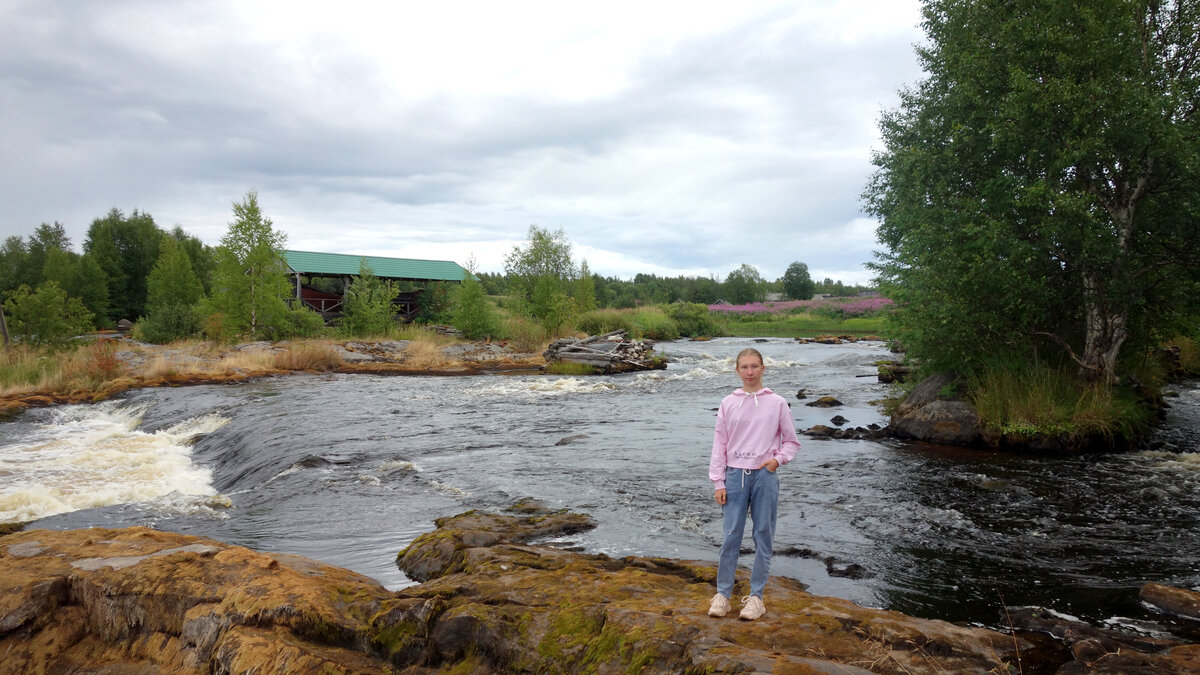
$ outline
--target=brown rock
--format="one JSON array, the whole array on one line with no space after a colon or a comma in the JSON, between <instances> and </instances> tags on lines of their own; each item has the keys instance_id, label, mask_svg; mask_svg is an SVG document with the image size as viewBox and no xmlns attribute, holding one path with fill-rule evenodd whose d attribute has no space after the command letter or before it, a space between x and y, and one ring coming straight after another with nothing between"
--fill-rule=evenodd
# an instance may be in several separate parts
<instances>
[{"instance_id":1,"label":"brown rock","mask_svg":"<svg viewBox=\"0 0 1200 675\"><path fill-rule=\"evenodd\" d=\"M290 673L585 672L966 673L1015 672L1020 668L1015 650L1031 648L1021 637L857 606L845 600L810 595L796 581L775 577L766 592L767 616L754 622L707 617L706 610L714 588L715 568L711 562L580 554L530 543L534 538L577 531L593 526L585 515L549 511L527 500L502 515L474 511L438 520L438 531L421 536L399 556L404 569L429 581L393 593L369 578L296 556L264 554L206 539L139 528L65 531L26 530L0 538L0 673L53 672L162 673ZM1154 645L1156 653L1140 653L1138 644L1122 643L1116 655L1105 637L1073 628L1071 646L1082 660L1059 672L1193 672L1200 659L1196 646ZM744 592L749 580L740 572L736 591Z\"/></svg>"},{"instance_id":2,"label":"brown rock","mask_svg":"<svg viewBox=\"0 0 1200 675\"><path fill-rule=\"evenodd\" d=\"M449 658L458 658L464 642L478 641L477 653L486 653L490 666L499 671L524 670L566 672L600 667L600 672L726 672L873 673L871 665L884 666L876 672L985 672L1014 661L1011 636L855 606L847 601L808 595L796 581L774 578L767 585L767 616L753 623L707 617L706 610L715 585L715 568L709 563L631 557L617 560L601 555L582 555L551 548L498 543L487 548L445 547L443 541L465 542L465 532L452 529L463 525L477 533L490 526L505 541L521 538L526 523L541 531L545 524L519 517L471 514L439 521L439 532L419 537L400 557L402 569L410 559L447 572L419 586L422 596L446 598L452 608L445 613L452 625L434 628L435 651ZM739 575L739 587L749 582Z\"/></svg>"},{"instance_id":3,"label":"brown rock","mask_svg":"<svg viewBox=\"0 0 1200 675\"><path fill-rule=\"evenodd\" d=\"M389 672L388 664L368 651L370 620L392 595L374 580L340 569L293 556L271 556L205 539L138 528L115 530L96 528L70 531L27 530L0 538L0 669L0 673L53 672L315 672Z\"/></svg>"},{"instance_id":4,"label":"brown rock","mask_svg":"<svg viewBox=\"0 0 1200 675\"><path fill-rule=\"evenodd\" d=\"M972 445L981 442L983 430L979 415L971 405L957 398L956 387L956 377L952 374L943 373L934 375L922 381L907 395L893 416L891 426L898 436L936 443L956 445Z\"/></svg>"},{"instance_id":5,"label":"brown rock","mask_svg":"<svg viewBox=\"0 0 1200 675\"><path fill-rule=\"evenodd\" d=\"M822 396L816 400L805 404L807 406L824 408L835 407L843 405L841 401L832 396Z\"/></svg>"},{"instance_id":6,"label":"brown rock","mask_svg":"<svg viewBox=\"0 0 1200 675\"><path fill-rule=\"evenodd\" d=\"M978 415L972 406L962 401L946 401L938 400L930 403L893 422L893 426L898 436L918 439L933 443L957 445L970 445L980 441L981 425Z\"/></svg>"},{"instance_id":7,"label":"brown rock","mask_svg":"<svg viewBox=\"0 0 1200 675\"><path fill-rule=\"evenodd\" d=\"M1146 583L1139 592L1140 599L1164 611L1194 620L1200 620L1200 592L1192 591L1154 583Z\"/></svg>"}]
</instances>

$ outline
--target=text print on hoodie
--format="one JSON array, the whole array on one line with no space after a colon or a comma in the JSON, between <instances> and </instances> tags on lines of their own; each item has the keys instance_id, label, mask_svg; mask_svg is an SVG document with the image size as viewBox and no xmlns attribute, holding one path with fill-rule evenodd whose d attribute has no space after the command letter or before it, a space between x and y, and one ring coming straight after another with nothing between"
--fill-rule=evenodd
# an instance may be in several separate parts
<instances>
[{"instance_id":1,"label":"text print on hoodie","mask_svg":"<svg viewBox=\"0 0 1200 675\"><path fill-rule=\"evenodd\" d=\"M725 488L725 468L758 469L772 457L782 466L792 460L799 449L800 445L787 401L766 386L750 394L739 388L723 399L718 410L709 473L715 489Z\"/></svg>"}]
</instances>

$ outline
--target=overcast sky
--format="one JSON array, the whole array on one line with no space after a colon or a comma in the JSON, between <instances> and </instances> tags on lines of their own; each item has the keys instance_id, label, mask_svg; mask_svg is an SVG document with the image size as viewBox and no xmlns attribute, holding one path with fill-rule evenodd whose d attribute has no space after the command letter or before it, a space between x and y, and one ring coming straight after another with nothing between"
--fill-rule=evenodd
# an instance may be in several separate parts
<instances>
[{"instance_id":1,"label":"overcast sky","mask_svg":"<svg viewBox=\"0 0 1200 675\"><path fill-rule=\"evenodd\" d=\"M480 272L503 271L503 257L523 241L530 225L566 231L576 263L585 257L593 272L627 279L638 274L723 276L747 262L768 279L779 278L793 260L807 263L813 276L864 284L877 242L859 198L871 170L870 153L881 148L876 124L882 110L896 106L898 90L920 78L913 47L921 40L919 2L907 0L798 0L791 2L354 2L0 0L0 237L30 235L41 222L61 222L79 251L90 222L111 209L148 211L165 230L177 225L209 244L217 244L232 218L232 204L254 188L264 211L293 249L475 262Z\"/></svg>"}]
</instances>

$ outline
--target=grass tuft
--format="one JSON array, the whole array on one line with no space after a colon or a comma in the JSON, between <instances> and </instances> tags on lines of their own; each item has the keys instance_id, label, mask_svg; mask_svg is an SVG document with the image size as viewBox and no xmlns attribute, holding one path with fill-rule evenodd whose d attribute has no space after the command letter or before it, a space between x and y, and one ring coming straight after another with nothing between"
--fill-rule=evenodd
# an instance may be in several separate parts
<instances>
[{"instance_id":1,"label":"grass tuft","mask_svg":"<svg viewBox=\"0 0 1200 675\"><path fill-rule=\"evenodd\" d=\"M1069 366L1012 360L996 361L969 378L968 395L986 427L1013 436L1065 436L1078 438L1093 437L1135 439L1151 422L1152 413L1135 393L1118 387L1080 383L1073 368Z\"/></svg>"},{"instance_id":2,"label":"grass tuft","mask_svg":"<svg viewBox=\"0 0 1200 675\"><path fill-rule=\"evenodd\" d=\"M588 364L568 362L556 362L547 364L544 368L544 372L548 374L567 376L571 376L594 375L602 372L601 370Z\"/></svg>"},{"instance_id":3,"label":"grass tuft","mask_svg":"<svg viewBox=\"0 0 1200 675\"><path fill-rule=\"evenodd\" d=\"M445 365L448 361L441 351L442 346L437 340L423 339L413 339L404 352L406 363L419 367L432 368Z\"/></svg>"},{"instance_id":4,"label":"grass tuft","mask_svg":"<svg viewBox=\"0 0 1200 675\"><path fill-rule=\"evenodd\" d=\"M273 364L275 368L294 371L317 371L321 372L333 370L345 364L344 360L331 345L322 343L301 343L274 354Z\"/></svg>"}]
</instances>

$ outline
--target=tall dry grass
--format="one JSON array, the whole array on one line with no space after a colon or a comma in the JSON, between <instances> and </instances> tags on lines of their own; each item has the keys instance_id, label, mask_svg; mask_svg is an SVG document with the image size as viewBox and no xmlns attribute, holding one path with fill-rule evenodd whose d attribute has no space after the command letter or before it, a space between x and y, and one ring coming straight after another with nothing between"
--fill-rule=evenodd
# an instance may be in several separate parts
<instances>
[{"instance_id":1,"label":"tall dry grass","mask_svg":"<svg viewBox=\"0 0 1200 675\"><path fill-rule=\"evenodd\" d=\"M26 345L11 345L3 354L0 360L0 395L20 395L36 391L39 383L47 376L51 376L59 370L58 361L47 357L44 352Z\"/></svg>"},{"instance_id":2,"label":"tall dry grass","mask_svg":"<svg viewBox=\"0 0 1200 675\"><path fill-rule=\"evenodd\" d=\"M442 345L437 340L421 339L411 340L404 353L406 364L424 368L433 368L447 365L451 362L442 352Z\"/></svg>"},{"instance_id":3,"label":"tall dry grass","mask_svg":"<svg viewBox=\"0 0 1200 675\"><path fill-rule=\"evenodd\" d=\"M307 342L288 347L280 352L274 353L273 365L276 369L298 371L330 371L344 365L344 361L332 345L318 342Z\"/></svg>"},{"instance_id":4,"label":"tall dry grass","mask_svg":"<svg viewBox=\"0 0 1200 675\"><path fill-rule=\"evenodd\" d=\"M22 345L12 347L5 352L0 362L5 365L0 370L0 396L22 395L40 393L69 393L100 389L108 382L128 376L126 366L116 357L117 345L111 341L102 340L96 342L80 344L70 349L53 351Z\"/></svg>"},{"instance_id":5,"label":"tall dry grass","mask_svg":"<svg viewBox=\"0 0 1200 675\"><path fill-rule=\"evenodd\" d=\"M1200 340L1185 336L1181 336L1168 341L1165 345L1179 348L1179 353L1180 361L1179 365L1183 372L1189 375L1195 375L1200 374Z\"/></svg>"},{"instance_id":6,"label":"tall dry grass","mask_svg":"<svg viewBox=\"0 0 1200 675\"><path fill-rule=\"evenodd\" d=\"M287 344L281 349L249 349L229 351L219 343L191 340L150 348L135 344L124 344L111 340L101 340L64 350L50 351L17 344L0 355L0 396L57 395L108 394L142 384L193 378L221 380L231 377L243 377L282 371L329 371L345 365L330 340L305 341ZM132 367L116 356L118 351L127 351L148 360Z\"/></svg>"}]
</instances>

